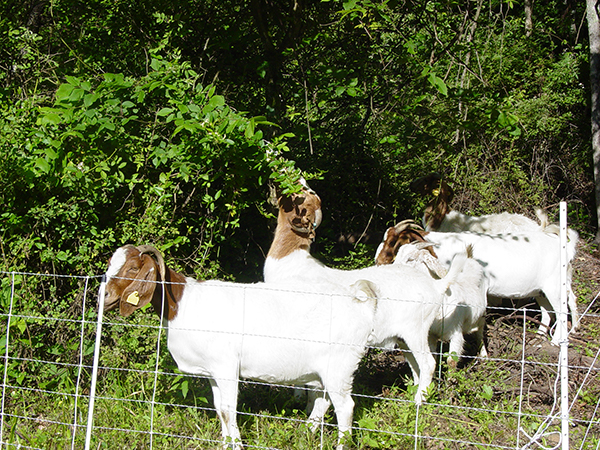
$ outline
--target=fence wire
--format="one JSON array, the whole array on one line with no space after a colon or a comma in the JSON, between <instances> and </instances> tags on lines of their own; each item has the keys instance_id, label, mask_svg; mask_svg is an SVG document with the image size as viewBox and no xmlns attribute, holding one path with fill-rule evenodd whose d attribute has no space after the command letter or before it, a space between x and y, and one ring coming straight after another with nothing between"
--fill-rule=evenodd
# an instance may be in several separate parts
<instances>
[{"instance_id":1,"label":"fence wire","mask_svg":"<svg viewBox=\"0 0 600 450\"><path fill-rule=\"evenodd\" d=\"M0 272L0 355L1 359L0 447L24 449L105 449L130 448L169 449L173 448L200 449L221 447L221 427L213 403L209 381L205 377L180 373L165 344L168 332L149 309L125 319L112 312L103 317L97 303L103 277L89 277ZM508 303L487 309L487 358L477 358L477 349L467 346L465 355L454 368L446 345L438 346L436 376L425 403L417 407L413 400L416 389L403 353L396 349L368 348L356 372L353 387L354 413L352 449L600 449L600 326L599 293L592 298L580 298L580 329L562 336L560 348L551 345L548 337L537 334L539 310L534 302ZM307 388L245 380L239 385L238 420L245 449L333 449L337 443L335 416L331 410L315 431L311 431L307 411Z\"/></svg>"},{"instance_id":2,"label":"fence wire","mask_svg":"<svg viewBox=\"0 0 600 450\"><path fill-rule=\"evenodd\" d=\"M114 313L104 317L95 404L90 415L90 393L97 325L97 294L100 281L99 277L58 277L36 274L2 273L0 347L2 374L2 397L0 415L0 442L7 448L84 448L87 429L91 430L91 448L118 448L124 445L135 448L217 448L222 439L207 379L180 373L164 344L164 331L151 311L124 319ZM467 448L496 449L561 448L561 406L558 349L549 344L548 338L536 335L538 309L506 307L488 310L488 358L482 360L469 351L457 369L447 367L444 346L436 356L440 369L427 402L418 408L412 401L414 387L401 351L369 348L354 378L354 448ZM337 434L332 412L314 435L308 430L304 399L288 386L247 381L241 385L238 420L246 448L268 449L309 448L334 448ZM581 321L584 332L575 333L568 366L571 391L568 405L571 449L596 449L600 444L599 391L600 345L596 337L600 327L596 296L586 304Z\"/></svg>"}]
</instances>

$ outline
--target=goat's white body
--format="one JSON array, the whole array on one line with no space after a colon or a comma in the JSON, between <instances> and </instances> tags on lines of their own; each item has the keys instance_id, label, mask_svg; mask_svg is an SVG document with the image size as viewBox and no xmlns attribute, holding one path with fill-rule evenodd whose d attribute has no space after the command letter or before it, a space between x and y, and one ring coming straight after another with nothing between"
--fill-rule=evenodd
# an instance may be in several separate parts
<instances>
[{"instance_id":1,"label":"goat's white body","mask_svg":"<svg viewBox=\"0 0 600 450\"><path fill-rule=\"evenodd\" d=\"M353 374L365 350L365 344L372 330L376 304L375 298L362 301L349 297L352 290L327 283L313 283L308 289L304 286L295 291L263 283L248 285L216 281L200 282L188 278L175 318L168 323L168 348L181 371L210 377L216 410L221 420L224 437L233 440L235 449L240 448L240 436L236 421L236 414L239 377L271 383L298 385L312 383L322 387L335 406L340 436L351 430L353 403L351 396Z\"/></svg>"},{"instance_id":2,"label":"goat's white body","mask_svg":"<svg viewBox=\"0 0 600 450\"><path fill-rule=\"evenodd\" d=\"M291 281L309 284L327 280L346 285L361 279L369 280L378 287L378 302L373 331L368 343L375 346L390 347L399 344L405 350L404 354L411 367L418 389L415 399L416 403L421 403L427 388L431 382L435 368L435 361L429 347L429 331L439 312L442 294L458 274L452 272L448 277L441 280L434 280L429 276L411 267L402 265L392 265L353 270L341 270L327 267L314 258L306 250L296 250L282 258L267 257L264 268L265 281L269 283L285 284Z\"/></svg>"},{"instance_id":3,"label":"goat's white body","mask_svg":"<svg viewBox=\"0 0 600 450\"><path fill-rule=\"evenodd\" d=\"M215 371L213 361L227 359L226 365L233 359L241 377L286 384L296 384L319 379L319 374L326 374L331 356L329 346L341 347L334 352L352 352L355 356L361 354L367 337L371 332L374 306L345 298L349 295L323 293L331 287L326 284L315 284L319 291L302 288L303 292L282 291L280 285L276 288L263 284L247 285L217 281L201 282L188 279L182 300L178 303L178 314L169 324L168 346L181 370L208 375ZM212 345L197 345L208 340L214 340ZM348 323L352 323L353 333L348 332ZM336 285L336 293L341 290Z\"/></svg>"},{"instance_id":4,"label":"goat's white body","mask_svg":"<svg viewBox=\"0 0 600 450\"><path fill-rule=\"evenodd\" d=\"M483 340L483 336L485 320L487 283L482 266L472 258L468 258L465 262L464 268L453 285L444 293L442 306L432 325L430 333L430 349L434 351L437 340L450 342L450 352L449 363L453 353L459 358L462 356L464 344L464 334L476 333L477 343L480 347L479 356L484 357L488 355ZM394 264L406 264L416 268L427 275L439 277L445 275L446 267L426 249L417 247L414 243L401 246L394 261Z\"/></svg>"},{"instance_id":5,"label":"goat's white body","mask_svg":"<svg viewBox=\"0 0 600 450\"><path fill-rule=\"evenodd\" d=\"M541 332L545 332L550 322L549 311L560 312L560 240L556 234L539 231L534 232L496 235L495 236L473 233L459 233L431 232L426 235L426 240L436 244L435 250L440 261L447 266L457 252L463 251L466 245L472 245L474 259L482 265L488 284L487 297L510 298L521 298L536 297L542 312L542 321ZM569 269L567 282L569 305L573 320L573 328L577 327L578 319L576 298L571 289L571 273ZM568 230L569 241L567 248L569 266L575 254L578 237L576 231ZM558 335L554 334L552 342L558 344Z\"/></svg>"},{"instance_id":6,"label":"goat's white body","mask_svg":"<svg viewBox=\"0 0 600 450\"><path fill-rule=\"evenodd\" d=\"M500 234L539 231L546 225L541 211L536 211L541 224L522 215L505 212L501 213L479 216L470 216L451 209L447 214L436 231L441 232L469 232L495 235ZM424 224L427 231L431 231L430 227Z\"/></svg>"}]
</instances>

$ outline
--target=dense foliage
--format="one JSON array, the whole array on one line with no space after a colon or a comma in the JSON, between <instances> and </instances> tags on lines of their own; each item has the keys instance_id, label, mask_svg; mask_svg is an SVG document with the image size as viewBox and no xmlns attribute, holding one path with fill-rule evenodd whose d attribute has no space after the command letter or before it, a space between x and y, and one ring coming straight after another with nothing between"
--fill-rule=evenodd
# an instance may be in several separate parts
<instances>
[{"instance_id":1,"label":"dense foliage","mask_svg":"<svg viewBox=\"0 0 600 450\"><path fill-rule=\"evenodd\" d=\"M593 229L588 121L586 30L582 28L583 4L555 2L534 6L532 27L526 28L523 7L518 3L374 1L249 1L199 2L192 0L130 2L45 0L3 4L0 44L0 129L3 269L98 274L109 251L124 242L152 242L171 253L189 273L256 279L270 240L268 181L292 183L297 176L296 166L317 179L311 183L325 200L325 219L320 242L351 241L360 236L370 243L394 218L417 217L424 201L407 192L410 179L432 170L444 172L456 185L458 209L475 213L509 210L530 214L535 206L547 207L552 217L561 198L571 201L572 218L583 231Z\"/></svg>"}]
</instances>

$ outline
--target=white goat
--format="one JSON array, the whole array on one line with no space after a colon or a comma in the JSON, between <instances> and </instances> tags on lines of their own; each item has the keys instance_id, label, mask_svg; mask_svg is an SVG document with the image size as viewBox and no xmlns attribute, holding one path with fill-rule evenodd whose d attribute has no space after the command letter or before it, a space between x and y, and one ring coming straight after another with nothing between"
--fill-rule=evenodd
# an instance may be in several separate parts
<instances>
[{"instance_id":1,"label":"white goat","mask_svg":"<svg viewBox=\"0 0 600 450\"><path fill-rule=\"evenodd\" d=\"M464 334L475 334L479 357L487 357L487 352L483 339L485 321L487 281L484 275L482 266L472 258L472 248L468 246L467 253L470 257L466 260L465 265L455 284L448 289L443 298L443 304L430 331L430 347L433 353L437 340L450 342L448 364L455 365L454 354L459 360L463 353L464 341ZM446 268L430 250L432 243L415 242L400 246L393 264L406 264L414 267L436 278L440 278L446 275Z\"/></svg>"},{"instance_id":2,"label":"white goat","mask_svg":"<svg viewBox=\"0 0 600 450\"><path fill-rule=\"evenodd\" d=\"M410 186L411 190L422 195L434 195L426 206L423 218L423 225L427 231L452 232L461 232L466 231L489 234L497 234L521 232L540 231L548 225L548 217L540 208L536 208L535 212L540 224L522 215L506 212L480 216L470 216L451 209L449 205L454 196L454 192L439 173L432 173L413 181Z\"/></svg>"},{"instance_id":3,"label":"white goat","mask_svg":"<svg viewBox=\"0 0 600 450\"><path fill-rule=\"evenodd\" d=\"M320 198L311 189L304 189L301 194L280 197L278 220L274 238L265 262L264 277L266 282L285 284L292 281L310 284L327 281L348 285L359 279L369 280L378 287L378 304L374 325L374 331L368 344L385 347L400 345L411 368L418 389L414 399L418 405L422 402L427 388L431 383L435 367L435 360L429 348L429 332L441 306L443 293L454 283L466 260L466 254L454 261L447 276L440 280L436 280L416 269L403 265L393 265L355 270L340 270L327 267L310 255L309 250L322 216Z\"/></svg>"},{"instance_id":4,"label":"white goat","mask_svg":"<svg viewBox=\"0 0 600 450\"><path fill-rule=\"evenodd\" d=\"M551 319L549 311L556 312L560 310L560 240L556 232L556 227L551 225L543 231L497 235L490 235L471 233L422 232L414 229L398 231L393 226L388 230L377 258L379 265L392 262L399 246L416 240L435 243L435 251L441 263L447 267L457 253L463 251L466 245L471 245L473 249L473 258L482 265L488 284L487 294L488 300L498 298L524 298L535 297L540 307L542 318L538 333L543 334L547 333ZM567 280L568 304L572 317L572 329L576 329L579 321L575 296L571 288L572 270L571 262L575 255L578 235L574 230L569 229L567 246L568 264ZM552 344L558 345L558 333L554 333Z\"/></svg>"},{"instance_id":5,"label":"white goat","mask_svg":"<svg viewBox=\"0 0 600 450\"><path fill-rule=\"evenodd\" d=\"M365 343L372 330L376 304L373 284L360 280L351 287L345 288L325 282L315 282L308 285L288 284L285 288L264 283L244 284L215 281L197 281L183 276L166 267L160 252L151 246L134 247L129 245L118 249L111 258L107 272L105 311L119 307L121 315L127 316L150 302L159 316L168 320L168 348L179 368L184 372L206 376L210 379L216 411L221 423L226 448L241 449L240 433L236 421L238 386L240 377L272 383L293 384L311 383L322 387L335 408L339 432L338 449L343 449L343 436L351 433L354 402L351 397L353 375L365 350Z\"/></svg>"}]
</instances>

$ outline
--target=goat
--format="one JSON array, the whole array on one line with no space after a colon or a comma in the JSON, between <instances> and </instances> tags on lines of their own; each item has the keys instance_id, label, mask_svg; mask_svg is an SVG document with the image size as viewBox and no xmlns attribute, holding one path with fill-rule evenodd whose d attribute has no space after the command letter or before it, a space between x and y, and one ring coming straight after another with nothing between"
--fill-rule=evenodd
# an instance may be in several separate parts
<instances>
[{"instance_id":1,"label":"goat","mask_svg":"<svg viewBox=\"0 0 600 450\"><path fill-rule=\"evenodd\" d=\"M414 402L421 405L427 388L431 383L435 367L435 360L429 348L429 331L441 306L443 293L454 283L466 260L466 254L453 262L447 276L440 280L436 280L416 269L405 265L393 265L353 270L341 270L327 267L310 254L310 246L315 237L315 231L322 219L321 200L315 192L305 186L301 193L278 197L279 211L274 238L264 265L264 278L266 282L284 284L293 281L310 284L325 281L335 282L344 285L363 279L373 282L378 288L378 305L374 322L374 330L367 344L384 347L400 345L411 368L417 389Z\"/></svg>"},{"instance_id":2,"label":"goat","mask_svg":"<svg viewBox=\"0 0 600 450\"><path fill-rule=\"evenodd\" d=\"M468 231L477 233L496 234L538 231L548 226L548 217L540 208L536 208L535 212L540 224L522 215L505 212L501 213L479 216L470 216L451 209L449 205L454 196L454 192L439 173L432 173L414 180L410 185L411 190L424 196L433 195L433 197L426 206L423 218L423 225L427 231L452 232L459 232Z\"/></svg>"},{"instance_id":3,"label":"goat","mask_svg":"<svg viewBox=\"0 0 600 450\"><path fill-rule=\"evenodd\" d=\"M456 282L448 291L444 297L442 306L430 331L430 347L433 353L437 340L450 342L448 364L452 366L456 365L453 354L459 359L463 355L464 339L463 334L475 334L479 357L487 357L487 352L483 339L485 321L487 282L484 275L482 266L472 258L472 247L468 246L467 251L468 258L464 268ZM417 242L400 246L393 262L395 264L406 264L414 267L435 278L443 278L447 272L446 267L440 262L431 249L433 243ZM376 255L376 261L382 248L381 244ZM410 227L407 222L406 228Z\"/></svg>"},{"instance_id":4,"label":"goat","mask_svg":"<svg viewBox=\"0 0 600 450\"><path fill-rule=\"evenodd\" d=\"M473 258L481 264L488 282L487 293L489 303L498 298L524 298L535 297L540 307L542 318L538 333L546 335L551 319L549 311L556 312L560 310L560 243L556 226L550 225L541 231L496 235L489 235L474 233L427 232L414 229L401 229L397 226L388 228L377 256L377 264L388 264L392 262L400 246L414 241L429 242L435 244L435 251L441 263L448 266L455 254L464 250L465 245L471 245L473 249ZM567 233L568 238L567 251L568 267L567 278L568 304L572 317L572 330L576 329L579 321L575 296L571 287L572 271L571 262L575 255L579 234L570 228ZM558 345L558 334L554 333L551 344Z\"/></svg>"},{"instance_id":5,"label":"goat","mask_svg":"<svg viewBox=\"0 0 600 450\"><path fill-rule=\"evenodd\" d=\"M263 283L245 284L217 281L200 281L185 277L166 267L161 253L152 246L135 247L128 245L115 250L106 272L105 311L117 308L125 318L150 302L159 317L168 324L168 348L181 371L208 377L212 388L216 412L221 422L225 448L241 449L240 433L236 423L238 384L240 377L271 383L294 384L312 383L322 387L335 407L339 432L338 449L343 449L343 436L351 434L354 403L351 396L353 375L364 352L367 339L372 331L376 307L375 286L367 281L359 280L348 288L325 282L298 285L276 286Z\"/></svg>"}]
</instances>

